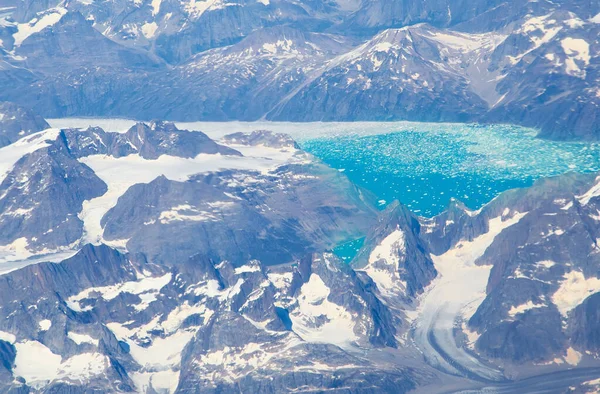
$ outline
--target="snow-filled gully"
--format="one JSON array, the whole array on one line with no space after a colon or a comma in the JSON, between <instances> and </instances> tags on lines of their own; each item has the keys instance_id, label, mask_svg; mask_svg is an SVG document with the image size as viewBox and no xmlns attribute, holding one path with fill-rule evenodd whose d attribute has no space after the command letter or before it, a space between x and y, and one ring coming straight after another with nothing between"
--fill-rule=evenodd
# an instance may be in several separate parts
<instances>
[{"instance_id":1,"label":"snow-filled gully","mask_svg":"<svg viewBox=\"0 0 600 394\"><path fill-rule=\"evenodd\" d=\"M469 242L464 241L457 244L454 248L439 256L432 256L438 276L422 296L418 310L414 317L413 338L417 346L422 352L427 362L434 367L450 374L463 376L475 380L493 382L505 380L502 372L496 368L485 364L471 353L456 344L454 333L455 327L468 320L474 313L485 297L485 290L492 266L475 266L475 262L492 243L495 237L505 229L517 223L525 214L516 213L513 217L503 221L500 217L490 220L488 232ZM473 333L468 340L473 340Z\"/></svg>"}]
</instances>

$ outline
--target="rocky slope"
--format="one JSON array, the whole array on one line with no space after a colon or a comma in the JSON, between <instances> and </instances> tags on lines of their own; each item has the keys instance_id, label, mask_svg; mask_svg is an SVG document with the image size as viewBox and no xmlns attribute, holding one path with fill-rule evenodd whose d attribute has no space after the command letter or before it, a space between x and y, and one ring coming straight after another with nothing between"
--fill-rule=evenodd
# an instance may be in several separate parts
<instances>
[{"instance_id":1,"label":"rocky slope","mask_svg":"<svg viewBox=\"0 0 600 394\"><path fill-rule=\"evenodd\" d=\"M345 176L302 151L289 137L264 131L231 134L216 142L200 132L180 130L168 122L140 123L123 133L93 129L50 129L28 135L0 149L0 385L3 392L108 392L173 393L256 391L430 392L485 388L507 392L593 386L599 371L597 306L600 283L598 254L600 189L597 174L571 174L539 181L531 188L506 192L475 213L456 200L437 218L421 219L396 201L379 213L369 195L351 184ZM349 265L330 252L336 244L366 235L363 248Z\"/></svg>"},{"instance_id":2,"label":"rocky slope","mask_svg":"<svg viewBox=\"0 0 600 394\"><path fill-rule=\"evenodd\" d=\"M538 128L544 138L598 140L598 37L600 6L591 1L545 2L428 0L419 2L369 0L360 2L350 0L322 2L265 1L123 0L109 2L9 1L0 11L0 80L6 88L0 94L0 99L28 105L48 117L81 116L116 116L149 120L156 117L174 120L401 120L512 123Z\"/></svg>"}]
</instances>

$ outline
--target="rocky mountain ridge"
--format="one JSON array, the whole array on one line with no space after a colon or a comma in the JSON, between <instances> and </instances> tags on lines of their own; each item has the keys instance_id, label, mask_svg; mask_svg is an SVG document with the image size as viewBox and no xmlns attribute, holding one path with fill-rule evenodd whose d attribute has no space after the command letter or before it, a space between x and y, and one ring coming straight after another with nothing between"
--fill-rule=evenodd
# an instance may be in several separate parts
<instances>
[{"instance_id":1,"label":"rocky mountain ridge","mask_svg":"<svg viewBox=\"0 0 600 394\"><path fill-rule=\"evenodd\" d=\"M537 128L545 138L598 140L598 49L600 7L593 2L473 2L428 0L417 4L403 0L387 1L341 2L246 1L242 2L181 0L91 2L69 1L7 1L0 13L0 79L7 88L0 92L0 99L27 105L47 117L93 116L181 120L283 120L306 121L399 120L510 123Z\"/></svg>"},{"instance_id":2,"label":"rocky mountain ridge","mask_svg":"<svg viewBox=\"0 0 600 394\"><path fill-rule=\"evenodd\" d=\"M416 216L396 201L380 212L369 194L351 184L343 173L328 167L300 149L291 138L264 131L230 134L215 142L199 131L181 131L168 122L152 122L118 133L98 129L49 129L28 135L0 149L0 354L0 384L3 392L137 392L141 393L337 391L342 392L433 392L489 389L520 393L529 388L569 390L571 386L594 391L599 370L597 301L600 290L598 246L600 188L598 174L569 174L539 181L531 188L507 191L475 213L455 200L444 213L429 219ZM349 265L330 252L334 245L366 235L363 247Z\"/></svg>"}]
</instances>

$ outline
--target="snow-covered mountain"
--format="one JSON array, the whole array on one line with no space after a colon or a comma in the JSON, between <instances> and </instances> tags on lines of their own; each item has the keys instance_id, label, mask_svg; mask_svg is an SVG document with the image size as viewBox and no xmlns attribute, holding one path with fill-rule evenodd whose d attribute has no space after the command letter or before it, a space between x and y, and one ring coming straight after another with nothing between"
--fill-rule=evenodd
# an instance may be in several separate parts
<instances>
[{"instance_id":1,"label":"snow-covered mountain","mask_svg":"<svg viewBox=\"0 0 600 394\"><path fill-rule=\"evenodd\" d=\"M171 123L155 121L118 132L98 128L27 130L0 150L0 382L3 392L137 392L141 393L333 391L354 392L440 392L481 389L528 393L529 389L565 391L572 387L596 389L600 368L598 334L600 206L600 182L597 174L563 176L541 180L532 187L506 192L476 212L455 201L436 218L420 218L396 201L379 212L371 195L353 185L343 174L302 151L290 137L265 131L233 132L216 142L200 131L179 130ZM365 236L364 246L349 265L330 252L335 245ZM5 117L44 128L43 120L17 107L3 106Z\"/></svg>"},{"instance_id":2,"label":"snow-covered mountain","mask_svg":"<svg viewBox=\"0 0 600 394\"><path fill-rule=\"evenodd\" d=\"M547 2L431 0L418 2L401 0L337 1L215 1L211 0L27 1L6 0L0 4L0 81L6 88L0 92L0 99L28 105L46 117L81 116L117 116L140 119L203 120L249 120L266 119L289 120L430 120L513 123L539 128L542 136L555 139L598 139L598 37L600 5L591 1Z\"/></svg>"}]
</instances>

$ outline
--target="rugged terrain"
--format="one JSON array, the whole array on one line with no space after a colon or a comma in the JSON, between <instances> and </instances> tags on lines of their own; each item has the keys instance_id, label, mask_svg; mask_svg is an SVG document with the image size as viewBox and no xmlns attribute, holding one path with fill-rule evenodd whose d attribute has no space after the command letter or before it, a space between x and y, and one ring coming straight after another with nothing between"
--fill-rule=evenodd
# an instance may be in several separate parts
<instances>
[{"instance_id":1,"label":"rugged terrain","mask_svg":"<svg viewBox=\"0 0 600 394\"><path fill-rule=\"evenodd\" d=\"M46 129L43 120L14 106L0 123L31 125L20 138L0 149L0 379L2 392L140 392L144 393L333 391L338 392L444 392L483 388L507 393L537 390L591 392L598 389L600 262L600 177L574 174L541 180L530 188L508 191L475 213L454 199L444 213L431 219L417 217L397 201L378 212L371 196L348 181L344 174L328 167L300 149L288 136L260 130L250 134L234 133L215 142L200 131L186 131L164 122L140 123L123 133L99 129ZM338 243L366 236L364 246L349 265L330 252Z\"/></svg>"},{"instance_id":2,"label":"rugged terrain","mask_svg":"<svg viewBox=\"0 0 600 394\"><path fill-rule=\"evenodd\" d=\"M428 0L424 1L388 0L294 1L162 0L74 1L2 0L0 4L0 99L26 105L47 117L84 116L116 116L134 119L207 120L399 120L510 123L537 128L545 138L599 140L600 84L599 68L600 5L593 1L496 1Z\"/></svg>"}]
</instances>

